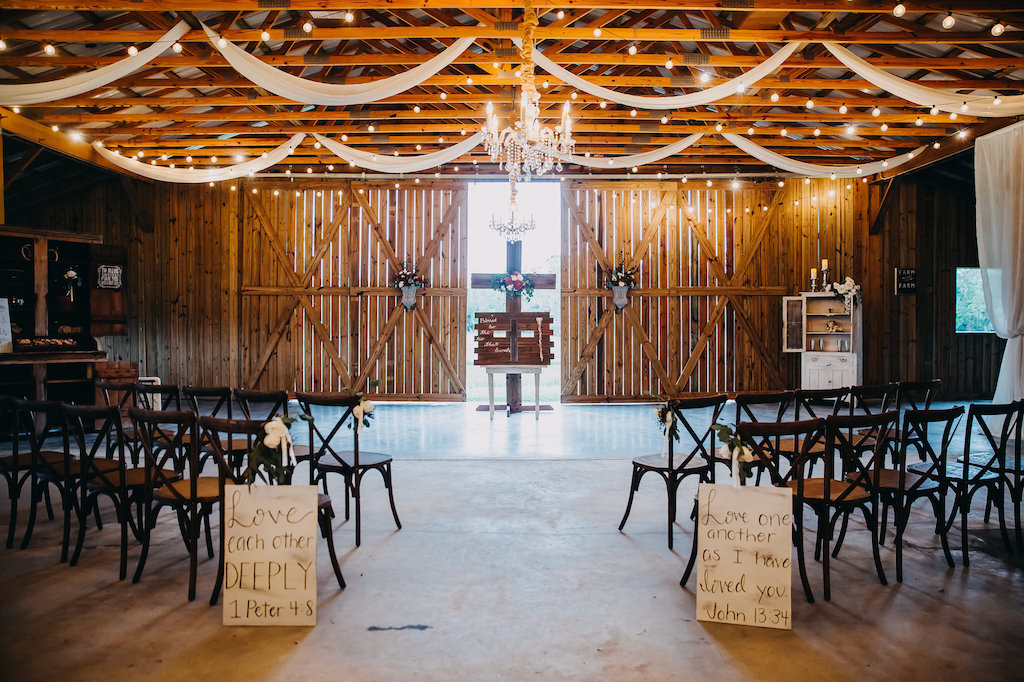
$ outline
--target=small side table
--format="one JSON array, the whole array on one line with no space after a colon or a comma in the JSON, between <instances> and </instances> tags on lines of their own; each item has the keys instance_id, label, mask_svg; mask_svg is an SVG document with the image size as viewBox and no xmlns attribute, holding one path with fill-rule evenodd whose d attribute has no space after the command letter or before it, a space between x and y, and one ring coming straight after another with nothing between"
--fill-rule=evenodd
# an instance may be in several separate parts
<instances>
[{"instance_id":1,"label":"small side table","mask_svg":"<svg viewBox=\"0 0 1024 682\"><path fill-rule=\"evenodd\" d=\"M490 365L486 367L488 382L489 408L490 419L493 420L494 412L494 374L533 374L535 378L535 419L539 419L540 405L539 399L540 377L543 365L511 365Z\"/></svg>"}]
</instances>

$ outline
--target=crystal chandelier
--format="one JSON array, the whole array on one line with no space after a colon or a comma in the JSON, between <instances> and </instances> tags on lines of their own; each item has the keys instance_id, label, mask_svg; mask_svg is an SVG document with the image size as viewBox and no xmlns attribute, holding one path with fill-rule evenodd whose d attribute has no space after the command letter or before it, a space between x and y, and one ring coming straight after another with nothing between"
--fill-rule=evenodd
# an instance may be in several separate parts
<instances>
[{"instance_id":1,"label":"crystal chandelier","mask_svg":"<svg viewBox=\"0 0 1024 682\"><path fill-rule=\"evenodd\" d=\"M520 241L525 233L530 232L536 229L536 224L533 215L527 220L517 220L516 211L515 194L513 193L511 204L511 209L509 218L505 220L500 220L492 214L489 227L504 237L507 242L511 242Z\"/></svg>"},{"instance_id":2,"label":"crystal chandelier","mask_svg":"<svg viewBox=\"0 0 1024 682\"><path fill-rule=\"evenodd\" d=\"M561 115L561 123L553 129L540 123L540 96L535 87L533 54L534 42L534 32L539 23L531 1L526 1L523 20L524 32L520 53L523 61L520 73L520 115L513 125L501 129L492 104L487 105L488 118L483 130L485 135L484 146L492 161L497 161L508 173L510 184L514 194L516 182L520 180L529 181L533 175L542 175L553 168L561 172L560 158L566 158L573 153L575 142L572 138L572 125L569 102L564 103Z\"/></svg>"}]
</instances>

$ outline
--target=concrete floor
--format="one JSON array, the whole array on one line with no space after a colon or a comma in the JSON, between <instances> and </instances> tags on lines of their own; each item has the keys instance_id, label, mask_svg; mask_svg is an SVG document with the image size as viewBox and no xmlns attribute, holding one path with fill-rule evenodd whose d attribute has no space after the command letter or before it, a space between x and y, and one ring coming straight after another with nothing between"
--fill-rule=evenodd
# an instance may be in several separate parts
<instances>
[{"instance_id":1,"label":"concrete floor","mask_svg":"<svg viewBox=\"0 0 1024 682\"><path fill-rule=\"evenodd\" d=\"M651 406L559 406L536 422L531 414L488 419L465 406L386 406L365 438L367 447L392 444L401 455L394 465L396 499L404 528L395 532L380 479L369 478L365 487L363 545L354 550L352 525L338 520L334 530L349 588L339 593L324 550L319 555L319 625L314 628L223 628L219 609L205 603L217 570L213 561L200 560L198 600L187 602L187 556L171 518L164 516L141 584L117 581L117 529L91 530L78 567L58 564L60 522L41 521L29 550L0 550L0 679L5 680L438 680L974 680L1024 679L1019 653L1024 642L1024 563L1004 558L995 524L985 527L979 510L971 518L972 567L947 569L923 506L914 516L905 551L905 583L881 586L875 577L864 527L853 524L841 556L832 564L833 601L822 603L820 565L810 562L811 582L819 602L805 603L795 571L792 632L697 622L693 589L677 586L690 546L692 525L685 519L677 527L675 552L665 547L665 488L654 478L645 479L624 534L615 530L627 497L631 456L662 447ZM891 543L881 553L892 584L896 575ZM6 530L7 506L4 498L0 529ZM138 548L131 546L129 560L133 568Z\"/></svg>"}]
</instances>

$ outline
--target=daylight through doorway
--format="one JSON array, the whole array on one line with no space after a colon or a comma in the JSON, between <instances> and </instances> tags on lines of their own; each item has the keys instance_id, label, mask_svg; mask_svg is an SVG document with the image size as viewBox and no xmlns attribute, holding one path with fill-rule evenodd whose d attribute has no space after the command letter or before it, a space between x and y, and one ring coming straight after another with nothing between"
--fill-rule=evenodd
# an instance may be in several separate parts
<instances>
[{"instance_id":1,"label":"daylight through doorway","mask_svg":"<svg viewBox=\"0 0 1024 682\"><path fill-rule=\"evenodd\" d=\"M522 311L549 312L554 320L552 332L555 341L551 365L543 370L541 377L541 402L556 403L560 400L560 262L560 229L561 201L560 182L535 180L529 183L518 183L517 217L535 219L537 227L523 238L522 253L523 272L556 275L556 285L554 290L537 290L530 301L523 301ZM478 182L469 185L468 210L469 272L474 273L498 273L506 271L506 243L504 238L489 228L491 217L507 218L509 210L509 185L505 182ZM470 288L468 294L467 317L467 401L485 403L487 399L487 379L485 369L474 364L473 343L475 312L505 311L505 295L497 291ZM532 404L534 387L532 378L528 376L523 380L522 399L524 406ZM505 403L505 384L503 376L495 379L495 403Z\"/></svg>"}]
</instances>

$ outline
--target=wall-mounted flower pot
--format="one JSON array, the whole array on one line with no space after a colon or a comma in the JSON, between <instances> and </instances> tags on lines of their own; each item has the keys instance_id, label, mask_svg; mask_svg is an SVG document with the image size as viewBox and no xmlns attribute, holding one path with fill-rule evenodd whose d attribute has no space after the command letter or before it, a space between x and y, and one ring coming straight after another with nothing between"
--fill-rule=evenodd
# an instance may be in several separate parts
<instances>
[{"instance_id":1,"label":"wall-mounted flower pot","mask_svg":"<svg viewBox=\"0 0 1024 682\"><path fill-rule=\"evenodd\" d=\"M619 311L625 307L628 303L628 292L630 287L623 285L615 285L610 287L613 294L613 302Z\"/></svg>"},{"instance_id":2,"label":"wall-mounted flower pot","mask_svg":"<svg viewBox=\"0 0 1024 682\"><path fill-rule=\"evenodd\" d=\"M400 287L402 294L402 302L406 310L410 311L414 309L416 305L416 292L418 287L409 285Z\"/></svg>"}]
</instances>

